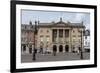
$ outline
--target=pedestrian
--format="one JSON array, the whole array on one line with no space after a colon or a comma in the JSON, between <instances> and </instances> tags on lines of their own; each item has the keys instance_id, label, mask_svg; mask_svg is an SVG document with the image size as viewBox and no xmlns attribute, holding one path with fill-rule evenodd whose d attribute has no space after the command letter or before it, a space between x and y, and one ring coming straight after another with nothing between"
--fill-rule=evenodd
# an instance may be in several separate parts
<instances>
[{"instance_id":1,"label":"pedestrian","mask_svg":"<svg viewBox=\"0 0 100 73\"><path fill-rule=\"evenodd\" d=\"M43 54L43 48L40 48L40 52L38 52Z\"/></svg>"},{"instance_id":2,"label":"pedestrian","mask_svg":"<svg viewBox=\"0 0 100 73\"><path fill-rule=\"evenodd\" d=\"M34 53L37 53L37 49L33 50L36 52Z\"/></svg>"},{"instance_id":3,"label":"pedestrian","mask_svg":"<svg viewBox=\"0 0 100 73\"><path fill-rule=\"evenodd\" d=\"M56 53L57 49L55 48L53 48L53 55L56 56Z\"/></svg>"},{"instance_id":4,"label":"pedestrian","mask_svg":"<svg viewBox=\"0 0 100 73\"><path fill-rule=\"evenodd\" d=\"M37 60L36 59L36 54L37 50L38 49L34 48L33 55L33 61Z\"/></svg>"},{"instance_id":5,"label":"pedestrian","mask_svg":"<svg viewBox=\"0 0 100 73\"><path fill-rule=\"evenodd\" d=\"M78 48L77 53L79 56L79 50Z\"/></svg>"},{"instance_id":6,"label":"pedestrian","mask_svg":"<svg viewBox=\"0 0 100 73\"><path fill-rule=\"evenodd\" d=\"M80 46L77 50L77 54L79 55L80 51Z\"/></svg>"}]
</instances>

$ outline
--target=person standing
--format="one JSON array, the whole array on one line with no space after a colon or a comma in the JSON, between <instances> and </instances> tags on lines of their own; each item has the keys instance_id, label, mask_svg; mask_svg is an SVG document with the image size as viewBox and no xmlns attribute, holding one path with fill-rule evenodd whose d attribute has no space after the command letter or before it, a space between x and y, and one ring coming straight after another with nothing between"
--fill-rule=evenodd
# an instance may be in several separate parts
<instances>
[{"instance_id":1,"label":"person standing","mask_svg":"<svg viewBox=\"0 0 100 73\"><path fill-rule=\"evenodd\" d=\"M56 56L57 48L53 48L53 55Z\"/></svg>"}]
</instances>

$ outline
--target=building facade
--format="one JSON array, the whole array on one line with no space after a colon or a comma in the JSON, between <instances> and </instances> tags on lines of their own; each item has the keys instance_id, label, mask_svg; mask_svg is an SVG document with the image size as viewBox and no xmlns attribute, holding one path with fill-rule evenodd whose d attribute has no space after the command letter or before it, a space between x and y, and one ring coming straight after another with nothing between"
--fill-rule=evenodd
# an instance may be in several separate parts
<instances>
[{"instance_id":1,"label":"building facade","mask_svg":"<svg viewBox=\"0 0 100 73\"><path fill-rule=\"evenodd\" d=\"M90 30L85 30L84 37L84 48L85 52L90 52Z\"/></svg>"},{"instance_id":2,"label":"building facade","mask_svg":"<svg viewBox=\"0 0 100 73\"><path fill-rule=\"evenodd\" d=\"M33 38L34 34L34 28L32 24L32 22L30 22L29 25L22 24L21 27L21 50L22 54L27 54L25 53L29 54L30 52L30 55L33 51L32 52L33 49L34 44L33 46L34 43L34 36Z\"/></svg>"},{"instance_id":3,"label":"building facade","mask_svg":"<svg viewBox=\"0 0 100 73\"><path fill-rule=\"evenodd\" d=\"M36 45L37 50L41 51L41 49L43 53L47 52L51 52L52 53L56 48L56 51L57 53L62 52L70 52L77 51L77 50L82 48L83 50L84 44L83 46L84 42L83 32L85 29L85 25L84 27L83 22L79 23L64 22L62 19L61 17L60 20L57 22L46 23L42 23L38 22L37 24L39 25L38 27L38 31L36 37L36 42L37 40ZM30 36L28 33L28 38L30 38L31 38L31 41L33 43L34 43L34 39L32 39L31 36L32 35L33 36L34 36L34 32L32 31L30 34L32 34ZM31 26L31 27L33 26L34 27L34 23L33 25L28 25L27 26L27 27ZM23 35L23 31L22 34L25 38L26 35ZM34 28L32 28L32 30L34 30ZM22 25L25 26L26 26L26 25Z\"/></svg>"}]
</instances>

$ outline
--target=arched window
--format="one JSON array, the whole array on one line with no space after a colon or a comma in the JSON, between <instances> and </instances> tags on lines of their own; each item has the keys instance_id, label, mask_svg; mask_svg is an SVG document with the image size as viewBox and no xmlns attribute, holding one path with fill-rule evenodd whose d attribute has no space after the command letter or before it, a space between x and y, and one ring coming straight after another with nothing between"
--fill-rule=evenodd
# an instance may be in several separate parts
<instances>
[{"instance_id":1,"label":"arched window","mask_svg":"<svg viewBox=\"0 0 100 73\"><path fill-rule=\"evenodd\" d=\"M59 52L63 52L63 46L61 44L59 47Z\"/></svg>"},{"instance_id":2,"label":"arched window","mask_svg":"<svg viewBox=\"0 0 100 73\"><path fill-rule=\"evenodd\" d=\"M57 46L55 45L53 45L53 52L56 51L57 51Z\"/></svg>"},{"instance_id":3,"label":"arched window","mask_svg":"<svg viewBox=\"0 0 100 73\"><path fill-rule=\"evenodd\" d=\"M69 45L65 45L65 52L68 52L69 50Z\"/></svg>"}]
</instances>

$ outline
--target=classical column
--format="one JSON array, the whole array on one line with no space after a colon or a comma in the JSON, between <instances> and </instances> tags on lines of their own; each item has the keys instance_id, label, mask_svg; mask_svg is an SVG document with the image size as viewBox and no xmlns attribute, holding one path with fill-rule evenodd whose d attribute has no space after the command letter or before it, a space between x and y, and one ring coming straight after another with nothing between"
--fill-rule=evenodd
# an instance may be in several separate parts
<instances>
[{"instance_id":1,"label":"classical column","mask_svg":"<svg viewBox=\"0 0 100 73\"><path fill-rule=\"evenodd\" d=\"M65 52L65 29L63 29L63 52Z\"/></svg>"},{"instance_id":2,"label":"classical column","mask_svg":"<svg viewBox=\"0 0 100 73\"><path fill-rule=\"evenodd\" d=\"M59 29L57 29L57 43L59 43Z\"/></svg>"},{"instance_id":3,"label":"classical column","mask_svg":"<svg viewBox=\"0 0 100 73\"><path fill-rule=\"evenodd\" d=\"M65 53L66 52L65 49L65 44L63 44L63 52Z\"/></svg>"},{"instance_id":4,"label":"classical column","mask_svg":"<svg viewBox=\"0 0 100 73\"><path fill-rule=\"evenodd\" d=\"M65 43L65 29L63 29L63 43Z\"/></svg>"},{"instance_id":5,"label":"classical column","mask_svg":"<svg viewBox=\"0 0 100 73\"><path fill-rule=\"evenodd\" d=\"M82 50L84 53L84 39L83 34L84 28L82 31Z\"/></svg>"},{"instance_id":6,"label":"classical column","mask_svg":"<svg viewBox=\"0 0 100 73\"><path fill-rule=\"evenodd\" d=\"M59 53L59 29L57 29L57 53Z\"/></svg>"},{"instance_id":7,"label":"classical column","mask_svg":"<svg viewBox=\"0 0 100 73\"><path fill-rule=\"evenodd\" d=\"M59 45L57 43L57 53L59 53Z\"/></svg>"},{"instance_id":8,"label":"classical column","mask_svg":"<svg viewBox=\"0 0 100 73\"><path fill-rule=\"evenodd\" d=\"M29 54L29 45L26 45L26 53Z\"/></svg>"},{"instance_id":9,"label":"classical column","mask_svg":"<svg viewBox=\"0 0 100 73\"><path fill-rule=\"evenodd\" d=\"M32 45L32 54L34 50L34 45Z\"/></svg>"},{"instance_id":10,"label":"classical column","mask_svg":"<svg viewBox=\"0 0 100 73\"><path fill-rule=\"evenodd\" d=\"M72 52L72 38L71 33L71 29L69 29L69 52Z\"/></svg>"}]
</instances>

